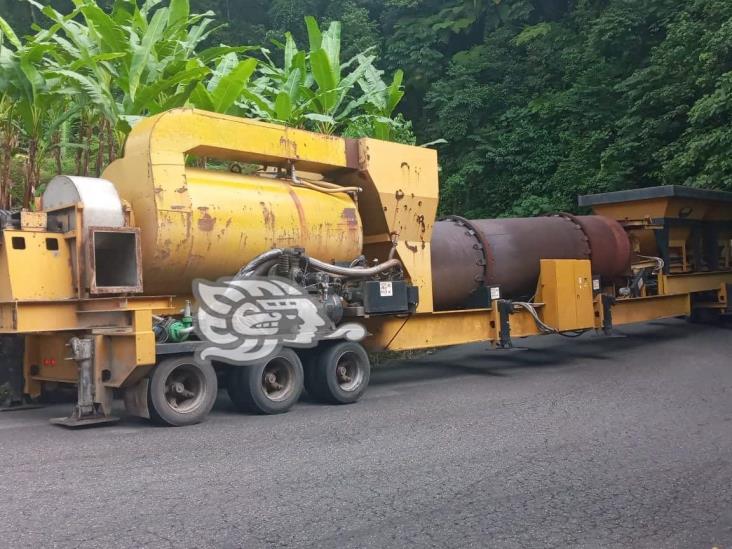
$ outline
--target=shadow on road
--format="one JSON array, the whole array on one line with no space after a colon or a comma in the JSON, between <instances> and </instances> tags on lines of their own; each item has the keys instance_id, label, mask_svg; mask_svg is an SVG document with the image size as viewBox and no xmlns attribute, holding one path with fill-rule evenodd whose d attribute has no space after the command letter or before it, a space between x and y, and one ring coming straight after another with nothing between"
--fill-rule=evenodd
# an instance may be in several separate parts
<instances>
[{"instance_id":1,"label":"shadow on road","mask_svg":"<svg viewBox=\"0 0 732 549\"><path fill-rule=\"evenodd\" d=\"M561 336L543 336L514 340L515 350L494 350L484 343L456 346L435 351L429 354L409 359L397 359L388 361L374 370L370 385L398 384L424 380L455 377L463 375L506 376L525 368L541 368L562 369L580 366L586 361L614 361L619 352L650 347L667 341L689 338L703 330L728 329L732 326L714 326L690 324L681 320L652 321L642 325L628 326L616 331L616 335L612 337L588 333L578 338L565 338Z\"/></svg>"}]
</instances>

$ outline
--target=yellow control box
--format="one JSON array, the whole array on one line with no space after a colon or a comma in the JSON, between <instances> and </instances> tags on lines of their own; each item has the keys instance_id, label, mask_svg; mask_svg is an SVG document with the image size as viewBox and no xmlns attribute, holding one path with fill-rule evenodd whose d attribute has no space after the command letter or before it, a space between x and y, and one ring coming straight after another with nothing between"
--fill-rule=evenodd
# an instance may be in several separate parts
<instances>
[{"instance_id":1,"label":"yellow control box","mask_svg":"<svg viewBox=\"0 0 732 549\"><path fill-rule=\"evenodd\" d=\"M593 294L591 264L590 260L579 260L565 259L557 260L541 260L541 272L537 292L537 301L544 304L540 310L544 322L550 326L560 331L568 331L594 328Z\"/></svg>"}]
</instances>

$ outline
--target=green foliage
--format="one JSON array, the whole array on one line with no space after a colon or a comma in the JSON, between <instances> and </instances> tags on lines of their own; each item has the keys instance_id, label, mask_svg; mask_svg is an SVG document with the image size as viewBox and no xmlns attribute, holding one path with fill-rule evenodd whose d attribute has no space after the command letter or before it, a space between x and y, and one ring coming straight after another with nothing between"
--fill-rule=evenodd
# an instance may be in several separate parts
<instances>
[{"instance_id":1,"label":"green foliage","mask_svg":"<svg viewBox=\"0 0 732 549\"><path fill-rule=\"evenodd\" d=\"M182 106L192 106L217 112L237 114L329 133L346 131L351 123L359 122L366 133L390 139L392 127L399 130L395 135L408 140L408 122L392 117L397 103L403 98L401 71L389 87L381 81L382 72L373 67L375 57L362 52L346 63L341 63L341 24L333 20L324 32L313 17L305 18L310 49L300 52L291 33L285 33L282 64L271 59L266 48L243 46L229 47L216 42L213 36L223 28L214 23L214 12L192 14L190 0L107 0L71 0L65 7L33 0L19 2L33 18L32 33L21 38L6 19L0 17L0 207L9 207L17 178L13 165L23 162L23 203L28 208L41 181L41 171L54 159L57 173L63 169L70 153L75 156L75 172L82 175L98 174L118 153L132 127L140 118ZM368 74L369 82L361 81Z\"/></svg>"},{"instance_id":2,"label":"green foliage","mask_svg":"<svg viewBox=\"0 0 732 549\"><path fill-rule=\"evenodd\" d=\"M283 62L279 64L271 58L269 50L261 50L265 61L260 67L259 76L248 89L243 91L238 106L242 115L301 128L313 129L325 134L340 133L366 135L380 138L412 141L410 127L403 118L393 118L395 109L403 97L403 72L397 70L391 84L386 84L382 78L384 73L374 66L375 56L362 52L344 63L341 62L341 24L333 21L324 32L313 17L305 17L309 50L300 50L292 34L287 31L284 44L280 44Z\"/></svg>"},{"instance_id":3,"label":"green foliage","mask_svg":"<svg viewBox=\"0 0 732 549\"><path fill-rule=\"evenodd\" d=\"M732 3L727 0L601 0L193 0L191 11L216 12L216 21L206 28L179 82L151 89L149 106L137 112L153 112L187 98L188 103L216 109L212 95L222 77L251 55L260 62L247 81L243 66L235 79L243 91L235 103L219 102L222 111L353 136L378 135L404 142L448 140L440 146L442 211L472 216L529 215L575 208L577 194L664 184L678 184L732 190ZM45 82L62 80L84 110L99 110L110 101L96 85L106 82L94 71L58 61L60 69L79 73L86 79L44 74ZM0 11L23 43L33 20L44 26L42 13L16 0L0 0ZM154 82L174 74L156 66L169 57L153 46L154 66L143 65L135 98ZM123 75L133 59L98 57L119 51L109 45L88 52L87 64L116 68ZM273 41L281 46L268 51L223 51L204 59L200 52L223 44L269 44ZM0 54L0 63L17 62L12 34L0 23L6 54ZM166 30L185 17L179 2L161 2L157 7L169 8ZM71 0L49 0L56 10L66 14ZM332 22L341 21L338 50L331 39L338 33ZM111 93L116 105L125 105L124 94ZM0 114L13 105L0 97ZM185 72L203 69L209 72L200 78ZM138 48L144 48L142 31L136 30ZM20 68L15 81L29 81ZM108 40L128 40L132 34L126 33ZM42 97L44 85L31 74ZM108 14L113 2L99 1ZM12 149L27 149L25 138ZM9 80L0 72L0 89ZM144 16L149 25L154 9ZM304 26L304 16L315 16Z\"/></svg>"}]
</instances>

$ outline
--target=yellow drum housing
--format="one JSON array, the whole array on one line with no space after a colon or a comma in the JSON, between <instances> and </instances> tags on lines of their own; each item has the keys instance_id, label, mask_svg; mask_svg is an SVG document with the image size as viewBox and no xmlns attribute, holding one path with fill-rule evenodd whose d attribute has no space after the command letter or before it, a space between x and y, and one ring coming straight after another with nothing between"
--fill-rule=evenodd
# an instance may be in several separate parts
<instances>
[{"instance_id":1,"label":"yellow drum housing","mask_svg":"<svg viewBox=\"0 0 732 549\"><path fill-rule=\"evenodd\" d=\"M296 185L293 181L262 175L248 176L230 172L192 168L188 166L192 157L214 160L265 162L282 154L282 150L261 152L258 146L273 127L239 119L216 117L220 132L211 132L212 125L206 113L177 111L148 119L135 128L125 148L125 156L109 166L103 176L115 185L121 198L129 202L141 234L144 292L148 294L190 293L193 278L215 279L236 273L240 267L261 253L274 247L304 247L311 256L326 261L350 261L362 253L363 228L356 204L350 195L344 192L327 193ZM300 143L298 166L318 173L334 167L308 162L308 156L331 158L334 165L346 167L344 140L316 137L311 143ZM274 147L289 150L292 146L277 128L277 138L269 141ZM296 132L301 139L315 134ZM246 152L257 146L257 157Z\"/></svg>"}]
</instances>

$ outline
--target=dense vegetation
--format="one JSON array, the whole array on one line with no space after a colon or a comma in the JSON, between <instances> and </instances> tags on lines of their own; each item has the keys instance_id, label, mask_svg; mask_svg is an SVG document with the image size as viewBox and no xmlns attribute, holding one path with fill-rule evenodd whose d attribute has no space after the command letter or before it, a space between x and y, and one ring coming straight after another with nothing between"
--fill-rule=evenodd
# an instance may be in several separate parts
<instances>
[{"instance_id":1,"label":"dense vegetation","mask_svg":"<svg viewBox=\"0 0 732 549\"><path fill-rule=\"evenodd\" d=\"M43 181L42 170L51 166L60 174L72 155L76 159L72 171L80 175L99 175L105 164L120 154L125 139L138 119L184 105L332 134L369 135L384 139L414 140L408 123L393 114L403 96L401 71L397 71L388 83L374 64L376 58L366 50L343 62L341 56L341 24L335 20L322 30L315 17L304 17L308 49L299 49L291 33L285 33L282 41L274 41L278 55L265 47L212 45L215 27L213 11L193 15L189 0L173 0L162 6L160 0L116 0L104 11L95 0L75 0L71 11L62 11L27 0L45 18L43 24L33 23L33 35L19 36L6 19L0 16L0 208L22 200L23 207L30 207ZM205 166L209 158L189 159ZM13 173L20 165L22 175Z\"/></svg>"},{"instance_id":2,"label":"dense vegetation","mask_svg":"<svg viewBox=\"0 0 732 549\"><path fill-rule=\"evenodd\" d=\"M526 215L573 208L576 194L662 184L681 184L732 190L732 2L725 0L367 0L192 0L194 11L212 10L225 25L206 38L206 45L255 45L284 40L284 31L291 30L298 45L309 43L302 17L313 14L324 26L333 19L342 21L344 60L368 49L388 75L403 68L406 96L399 109L412 123L419 143L442 138L448 142L440 146L442 168L442 210L471 216ZM41 15L18 0L0 0L0 13L18 29L28 30L32 17L41 22ZM51 2L61 11L70 9L70 1ZM373 123L369 122L362 133L374 132Z\"/></svg>"}]
</instances>

